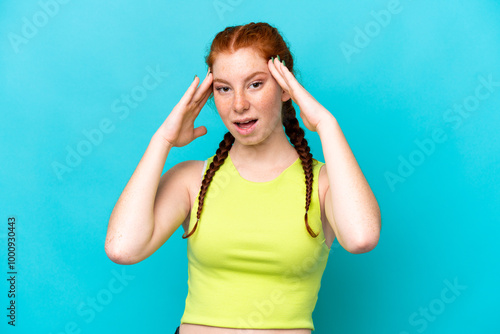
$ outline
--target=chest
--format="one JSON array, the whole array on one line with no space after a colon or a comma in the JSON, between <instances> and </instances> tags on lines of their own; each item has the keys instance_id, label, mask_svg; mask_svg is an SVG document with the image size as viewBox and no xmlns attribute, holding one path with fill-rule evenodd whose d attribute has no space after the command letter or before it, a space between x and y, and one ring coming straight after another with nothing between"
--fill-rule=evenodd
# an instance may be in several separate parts
<instances>
[{"instance_id":1,"label":"chest","mask_svg":"<svg viewBox=\"0 0 500 334\"><path fill-rule=\"evenodd\" d=\"M300 179L296 182L284 182L267 189L259 187L243 187L236 182L228 180L222 188L220 182L207 193L197 230L188 240L188 251L191 258L201 266L263 275L280 275L295 268L301 268L306 262L316 263L321 252L320 237L312 238L305 229L304 214L305 191ZM321 214L317 197L311 202L309 214L309 223L316 232L321 228ZM196 210L192 210L190 225L196 221Z\"/></svg>"}]
</instances>

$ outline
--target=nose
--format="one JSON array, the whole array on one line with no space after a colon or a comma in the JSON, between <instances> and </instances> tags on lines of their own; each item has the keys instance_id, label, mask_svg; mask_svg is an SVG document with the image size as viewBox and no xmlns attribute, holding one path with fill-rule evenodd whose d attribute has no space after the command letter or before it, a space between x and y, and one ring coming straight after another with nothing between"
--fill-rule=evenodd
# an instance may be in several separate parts
<instances>
[{"instance_id":1,"label":"nose","mask_svg":"<svg viewBox=\"0 0 500 334\"><path fill-rule=\"evenodd\" d=\"M248 109L249 107L249 102L246 98L245 93L241 91L235 91L233 103L233 110L236 112L240 113Z\"/></svg>"}]
</instances>

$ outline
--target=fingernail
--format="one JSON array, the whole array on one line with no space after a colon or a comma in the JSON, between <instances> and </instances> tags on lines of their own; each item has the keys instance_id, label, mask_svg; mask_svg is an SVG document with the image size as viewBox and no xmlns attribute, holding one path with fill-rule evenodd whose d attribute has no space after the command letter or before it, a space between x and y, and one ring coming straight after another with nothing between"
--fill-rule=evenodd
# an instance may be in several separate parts
<instances>
[{"instance_id":1,"label":"fingernail","mask_svg":"<svg viewBox=\"0 0 500 334\"><path fill-rule=\"evenodd\" d=\"M197 76L196 74L193 79L194 80Z\"/></svg>"},{"instance_id":2,"label":"fingernail","mask_svg":"<svg viewBox=\"0 0 500 334\"><path fill-rule=\"evenodd\" d=\"M279 61L281 61L279 55L277 55L278 62Z\"/></svg>"},{"instance_id":3,"label":"fingernail","mask_svg":"<svg viewBox=\"0 0 500 334\"><path fill-rule=\"evenodd\" d=\"M285 67L286 65L285 64L285 60L282 61L282 62Z\"/></svg>"},{"instance_id":4,"label":"fingernail","mask_svg":"<svg viewBox=\"0 0 500 334\"><path fill-rule=\"evenodd\" d=\"M271 57L272 62L274 63L274 57Z\"/></svg>"}]
</instances>

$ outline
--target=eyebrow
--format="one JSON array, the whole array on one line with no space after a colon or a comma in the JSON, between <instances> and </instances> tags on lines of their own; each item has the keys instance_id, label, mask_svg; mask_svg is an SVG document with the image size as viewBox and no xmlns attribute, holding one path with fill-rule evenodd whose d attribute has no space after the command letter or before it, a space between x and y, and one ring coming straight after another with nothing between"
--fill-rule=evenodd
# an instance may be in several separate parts
<instances>
[{"instance_id":1,"label":"eyebrow","mask_svg":"<svg viewBox=\"0 0 500 334\"><path fill-rule=\"evenodd\" d=\"M258 74L263 74L267 75L267 73L262 71L256 71L245 78L245 82L246 81L255 76ZM219 82L229 84L226 80L218 78L214 78L213 82Z\"/></svg>"}]
</instances>

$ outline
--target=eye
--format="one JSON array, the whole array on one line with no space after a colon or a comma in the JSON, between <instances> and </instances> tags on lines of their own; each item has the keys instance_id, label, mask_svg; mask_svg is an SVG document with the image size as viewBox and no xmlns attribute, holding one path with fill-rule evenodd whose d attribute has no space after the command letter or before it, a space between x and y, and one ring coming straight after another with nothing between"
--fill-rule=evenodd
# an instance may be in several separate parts
<instances>
[{"instance_id":1,"label":"eye","mask_svg":"<svg viewBox=\"0 0 500 334\"><path fill-rule=\"evenodd\" d=\"M217 87L216 89L220 94L221 92L226 93L229 89L229 87L223 86L219 87Z\"/></svg>"},{"instance_id":2,"label":"eye","mask_svg":"<svg viewBox=\"0 0 500 334\"><path fill-rule=\"evenodd\" d=\"M257 82L255 82L250 85L254 88L258 88L264 83L260 81Z\"/></svg>"}]
</instances>

